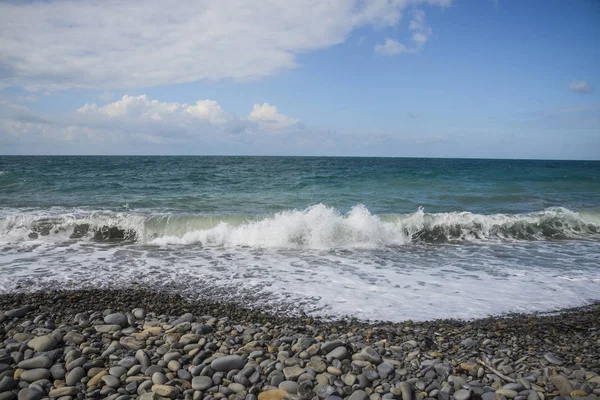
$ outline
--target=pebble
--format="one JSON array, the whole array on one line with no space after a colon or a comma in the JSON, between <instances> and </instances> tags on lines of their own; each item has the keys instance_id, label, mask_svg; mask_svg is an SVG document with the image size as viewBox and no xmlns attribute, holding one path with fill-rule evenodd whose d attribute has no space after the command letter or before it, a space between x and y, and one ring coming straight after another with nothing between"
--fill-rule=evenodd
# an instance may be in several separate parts
<instances>
[{"instance_id":1,"label":"pebble","mask_svg":"<svg viewBox=\"0 0 600 400\"><path fill-rule=\"evenodd\" d=\"M36 390L33 390L29 388L24 388L19 391L18 396L18 400L40 400L42 397L42 393Z\"/></svg>"},{"instance_id":2,"label":"pebble","mask_svg":"<svg viewBox=\"0 0 600 400\"><path fill-rule=\"evenodd\" d=\"M128 325L128 321L126 315L123 313L112 313L104 317L104 323L107 325L118 325L123 328L127 327Z\"/></svg>"},{"instance_id":3,"label":"pebble","mask_svg":"<svg viewBox=\"0 0 600 400\"><path fill-rule=\"evenodd\" d=\"M58 388L54 389L49 392L49 397L52 398L59 398L69 396L75 396L79 393L79 389L76 387L65 386Z\"/></svg>"},{"instance_id":4,"label":"pebble","mask_svg":"<svg viewBox=\"0 0 600 400\"><path fill-rule=\"evenodd\" d=\"M288 393L292 394L296 394L298 391L299 385L297 382L291 381L282 381L278 386L279 389L284 390Z\"/></svg>"},{"instance_id":5,"label":"pebble","mask_svg":"<svg viewBox=\"0 0 600 400\"><path fill-rule=\"evenodd\" d=\"M236 306L210 305L198 312L192 307L172 316L180 301L165 300L159 292L156 302L152 296L142 296L136 306L122 307L117 295L111 297L110 310L100 308L102 301L89 302L87 311L85 296L79 296L73 311L52 301L37 301L35 295L26 302L33 304L22 317L0 319L5 336L0 349L0 399L39 400L47 397L81 400L85 397L115 400L173 398L189 400L390 400L394 399L411 400L551 400L558 394L558 399L597 400L600 393L600 377L592 372L600 366L593 354L600 354L600 330L597 325L599 311L593 309L582 313L576 323L561 322L559 332L548 341L548 323L539 328L530 321L542 318L545 322L554 317L515 317L518 323L505 323L505 319L486 320L368 325L361 322L325 322L301 318L292 323L285 319L271 319L250 311L236 314ZM505 381L478 363L478 359L514 379L515 383ZM15 309L20 306L0 294L0 309ZM556 351L563 360L548 352ZM37 307L46 303L44 311Z\"/></svg>"},{"instance_id":6,"label":"pebble","mask_svg":"<svg viewBox=\"0 0 600 400\"><path fill-rule=\"evenodd\" d=\"M549 380L558 390L561 396L569 397L573 389L571 384L567 378L561 375L550 375Z\"/></svg>"},{"instance_id":7,"label":"pebble","mask_svg":"<svg viewBox=\"0 0 600 400\"><path fill-rule=\"evenodd\" d=\"M174 399L178 397L180 393L179 389L173 386L163 385L156 385L156 384L152 386L152 391L160 396L169 398Z\"/></svg>"},{"instance_id":8,"label":"pebble","mask_svg":"<svg viewBox=\"0 0 600 400\"><path fill-rule=\"evenodd\" d=\"M228 356L221 357L214 359L211 363L211 368L216 371L228 372L235 369L240 370L245 366L246 362L243 358L238 355L230 355Z\"/></svg>"},{"instance_id":9,"label":"pebble","mask_svg":"<svg viewBox=\"0 0 600 400\"><path fill-rule=\"evenodd\" d=\"M192 380L192 388L195 390L205 391L214 385L213 381L210 377L204 376L197 376L199 377L194 377Z\"/></svg>"},{"instance_id":10,"label":"pebble","mask_svg":"<svg viewBox=\"0 0 600 400\"><path fill-rule=\"evenodd\" d=\"M24 372L20 375L20 379L24 381L29 382L31 383L39 380L46 379L50 378L51 375L49 370L45 368L38 368L34 369L23 371Z\"/></svg>"},{"instance_id":11,"label":"pebble","mask_svg":"<svg viewBox=\"0 0 600 400\"><path fill-rule=\"evenodd\" d=\"M37 352L45 352L53 349L58 345L57 341L55 337L51 335L42 335L44 336L39 336L32 339L26 345Z\"/></svg>"},{"instance_id":12,"label":"pebble","mask_svg":"<svg viewBox=\"0 0 600 400\"><path fill-rule=\"evenodd\" d=\"M65 382L67 386L74 386L86 375L85 370L81 367L76 367L68 373L66 377Z\"/></svg>"},{"instance_id":13,"label":"pebble","mask_svg":"<svg viewBox=\"0 0 600 400\"><path fill-rule=\"evenodd\" d=\"M54 362L46 355L43 355L24 360L18 363L18 368L26 369L45 368L50 368Z\"/></svg>"},{"instance_id":14,"label":"pebble","mask_svg":"<svg viewBox=\"0 0 600 400\"><path fill-rule=\"evenodd\" d=\"M554 354L550 353L545 353L544 356L545 359L552 364L557 365L561 365L563 364L562 360L558 359Z\"/></svg>"},{"instance_id":15,"label":"pebble","mask_svg":"<svg viewBox=\"0 0 600 400\"><path fill-rule=\"evenodd\" d=\"M471 397L471 393L469 390L461 389L459 390L457 390L453 395L455 399L456 400L469 400Z\"/></svg>"}]
</instances>

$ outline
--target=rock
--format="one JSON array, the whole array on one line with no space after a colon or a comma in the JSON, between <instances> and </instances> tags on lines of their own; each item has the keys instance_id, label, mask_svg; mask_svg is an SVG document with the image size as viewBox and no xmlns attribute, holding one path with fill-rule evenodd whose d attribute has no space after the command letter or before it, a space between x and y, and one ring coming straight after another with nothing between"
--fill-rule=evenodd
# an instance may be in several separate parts
<instances>
[{"instance_id":1,"label":"rock","mask_svg":"<svg viewBox=\"0 0 600 400\"><path fill-rule=\"evenodd\" d=\"M120 325L114 325L110 324L108 325L95 325L94 328L98 333L107 333L116 332L122 329Z\"/></svg>"},{"instance_id":2,"label":"rock","mask_svg":"<svg viewBox=\"0 0 600 400\"><path fill-rule=\"evenodd\" d=\"M288 395L286 391L278 389L274 390L270 390L263 392L258 395L258 400L281 400L285 399Z\"/></svg>"},{"instance_id":3,"label":"rock","mask_svg":"<svg viewBox=\"0 0 600 400\"><path fill-rule=\"evenodd\" d=\"M409 384L405 382L401 382L399 387L402 395L402 400L412 400L413 398L413 392L411 387L410 384Z\"/></svg>"},{"instance_id":4,"label":"rock","mask_svg":"<svg viewBox=\"0 0 600 400\"><path fill-rule=\"evenodd\" d=\"M341 359L339 360L345 359L348 353L348 352L345 346L340 346L336 348L327 353L326 358L329 362L330 361L334 359Z\"/></svg>"},{"instance_id":5,"label":"rock","mask_svg":"<svg viewBox=\"0 0 600 400\"><path fill-rule=\"evenodd\" d=\"M27 369L46 368L46 369L51 367L53 362L47 355L43 355L24 360L18 363L18 368Z\"/></svg>"},{"instance_id":6,"label":"rock","mask_svg":"<svg viewBox=\"0 0 600 400\"><path fill-rule=\"evenodd\" d=\"M106 385L107 386L113 388L117 388L120 386L120 382L119 378L115 377L111 375L103 375L101 379Z\"/></svg>"},{"instance_id":7,"label":"rock","mask_svg":"<svg viewBox=\"0 0 600 400\"><path fill-rule=\"evenodd\" d=\"M455 400L469 400L471 396L471 392L469 390L461 389L455 392L453 396L454 396Z\"/></svg>"},{"instance_id":8,"label":"rock","mask_svg":"<svg viewBox=\"0 0 600 400\"><path fill-rule=\"evenodd\" d=\"M104 323L108 325L119 325L123 328L126 328L128 326L128 322L127 317L124 313L111 313L113 314L109 314L104 317Z\"/></svg>"},{"instance_id":9,"label":"rock","mask_svg":"<svg viewBox=\"0 0 600 400\"><path fill-rule=\"evenodd\" d=\"M544 353L544 357L549 363L557 365L562 365L563 363L563 361L557 358L554 354L550 353L546 353L545 355Z\"/></svg>"},{"instance_id":10,"label":"rock","mask_svg":"<svg viewBox=\"0 0 600 400\"><path fill-rule=\"evenodd\" d=\"M498 396L503 396L510 399L515 398L518 394L519 393L513 390L505 389L499 389L495 390L496 398L498 398Z\"/></svg>"},{"instance_id":11,"label":"rock","mask_svg":"<svg viewBox=\"0 0 600 400\"><path fill-rule=\"evenodd\" d=\"M393 366L389 364L384 362L385 363L382 363L377 366L377 370L380 376L384 379L388 377L388 375L394 371L394 367Z\"/></svg>"},{"instance_id":12,"label":"rock","mask_svg":"<svg viewBox=\"0 0 600 400\"><path fill-rule=\"evenodd\" d=\"M462 388L466 383L466 379L460 376L454 375L449 375L447 379L448 382L453 382L455 388Z\"/></svg>"},{"instance_id":13,"label":"rock","mask_svg":"<svg viewBox=\"0 0 600 400\"><path fill-rule=\"evenodd\" d=\"M35 369L27 370L21 374L20 379L27 382L31 383L40 380L45 379L49 379L51 375L49 370L44 368L39 368Z\"/></svg>"},{"instance_id":14,"label":"rock","mask_svg":"<svg viewBox=\"0 0 600 400\"><path fill-rule=\"evenodd\" d=\"M51 398L58 398L66 396L76 396L79 392L79 388L75 387L64 386L64 387L57 388L50 391L49 396Z\"/></svg>"},{"instance_id":15,"label":"rock","mask_svg":"<svg viewBox=\"0 0 600 400\"><path fill-rule=\"evenodd\" d=\"M83 334L74 331L70 331L63 337L63 341L67 343L72 343L76 345L79 345L85 341L85 338Z\"/></svg>"},{"instance_id":16,"label":"rock","mask_svg":"<svg viewBox=\"0 0 600 400\"><path fill-rule=\"evenodd\" d=\"M568 397L573 390L572 386L568 379L562 375L551 375L548 379L558 390L561 396Z\"/></svg>"},{"instance_id":17,"label":"rock","mask_svg":"<svg viewBox=\"0 0 600 400\"><path fill-rule=\"evenodd\" d=\"M235 383L230 383L227 387L228 389L237 394L237 393L244 392L246 389L244 385L237 383L233 382Z\"/></svg>"},{"instance_id":18,"label":"rock","mask_svg":"<svg viewBox=\"0 0 600 400\"><path fill-rule=\"evenodd\" d=\"M109 374L113 376L118 378L127 373L127 368L118 365L118 366L111 367L109 370Z\"/></svg>"},{"instance_id":19,"label":"rock","mask_svg":"<svg viewBox=\"0 0 600 400\"><path fill-rule=\"evenodd\" d=\"M324 343L321 346L321 352L326 354L333 350L334 349L344 345L344 343L340 341L336 340L337 341L332 341Z\"/></svg>"},{"instance_id":20,"label":"rock","mask_svg":"<svg viewBox=\"0 0 600 400\"><path fill-rule=\"evenodd\" d=\"M165 375L161 372L156 372L152 375L152 379L151 377L153 383L156 384L162 385L167 383L168 380ZM211 380L211 385L212 383L212 378Z\"/></svg>"},{"instance_id":21,"label":"rock","mask_svg":"<svg viewBox=\"0 0 600 400\"><path fill-rule=\"evenodd\" d=\"M240 370L245 366L246 362L243 358L238 355L230 355L228 356L221 357L214 359L211 363L211 368L215 371L228 372L235 369Z\"/></svg>"},{"instance_id":22,"label":"rock","mask_svg":"<svg viewBox=\"0 0 600 400\"><path fill-rule=\"evenodd\" d=\"M302 368L297 366L293 366L291 367L287 367L283 369L283 373L285 377L286 380L290 380L292 381L297 380L299 376L303 374L305 372L304 368Z\"/></svg>"},{"instance_id":23,"label":"rock","mask_svg":"<svg viewBox=\"0 0 600 400\"><path fill-rule=\"evenodd\" d=\"M163 397L174 399L178 397L180 393L179 389L173 386L163 385L153 385L151 391Z\"/></svg>"},{"instance_id":24,"label":"rock","mask_svg":"<svg viewBox=\"0 0 600 400\"><path fill-rule=\"evenodd\" d=\"M53 379L58 380L62 380L65 378L66 374L66 370L63 364L56 364L50 367L50 372L52 376Z\"/></svg>"},{"instance_id":25,"label":"rock","mask_svg":"<svg viewBox=\"0 0 600 400\"><path fill-rule=\"evenodd\" d=\"M146 368L150 366L150 360L148 356L145 351L141 350L138 350L135 354L135 359L141 364L143 368Z\"/></svg>"},{"instance_id":26,"label":"rock","mask_svg":"<svg viewBox=\"0 0 600 400\"><path fill-rule=\"evenodd\" d=\"M147 311L141 308L137 308L132 310L132 313L136 319L142 319L146 318L147 313L145 312Z\"/></svg>"},{"instance_id":27,"label":"rock","mask_svg":"<svg viewBox=\"0 0 600 400\"><path fill-rule=\"evenodd\" d=\"M88 381L87 386L88 387L96 386L101 381L104 376L108 375L108 371L104 370L95 375Z\"/></svg>"},{"instance_id":28,"label":"rock","mask_svg":"<svg viewBox=\"0 0 600 400\"><path fill-rule=\"evenodd\" d=\"M325 372L326 368L327 370L327 366L324 361L318 360L311 360L306 364L306 368L307 367L314 370L315 372L320 373Z\"/></svg>"},{"instance_id":29,"label":"rock","mask_svg":"<svg viewBox=\"0 0 600 400\"><path fill-rule=\"evenodd\" d=\"M192 379L192 387L195 391L196 390L204 391L215 385L214 384L212 378L207 376L197 376Z\"/></svg>"},{"instance_id":30,"label":"rock","mask_svg":"<svg viewBox=\"0 0 600 400\"><path fill-rule=\"evenodd\" d=\"M13 309L5 312L4 315L9 318L21 318L25 316L31 309L31 306L27 305L26 305L19 308Z\"/></svg>"},{"instance_id":31,"label":"rock","mask_svg":"<svg viewBox=\"0 0 600 400\"><path fill-rule=\"evenodd\" d=\"M367 400L368 398L368 396L365 391L361 390L357 390L353 392L348 399L349 400Z\"/></svg>"},{"instance_id":32,"label":"rock","mask_svg":"<svg viewBox=\"0 0 600 400\"><path fill-rule=\"evenodd\" d=\"M360 353L357 353L352 356L352 359L355 360L367 361L373 363L373 364L377 364L381 363L381 357L373 348L369 347L366 347L362 349Z\"/></svg>"},{"instance_id":33,"label":"rock","mask_svg":"<svg viewBox=\"0 0 600 400\"><path fill-rule=\"evenodd\" d=\"M81 367L76 367L68 373L66 377L65 382L67 386L75 386L86 374L85 375L85 370Z\"/></svg>"},{"instance_id":34,"label":"rock","mask_svg":"<svg viewBox=\"0 0 600 400\"><path fill-rule=\"evenodd\" d=\"M146 342L142 340L137 340L136 338L129 336L125 336L120 339L120 343L123 347L124 348L128 350L139 350L145 347L146 346Z\"/></svg>"},{"instance_id":35,"label":"rock","mask_svg":"<svg viewBox=\"0 0 600 400\"><path fill-rule=\"evenodd\" d=\"M24 388L19 391L18 396L18 400L40 400L42 397L42 393L36 390L33 390L29 388Z\"/></svg>"},{"instance_id":36,"label":"rock","mask_svg":"<svg viewBox=\"0 0 600 400\"><path fill-rule=\"evenodd\" d=\"M299 385L297 382L291 381L284 381L279 384L278 388L287 392L288 393L292 394L296 394L298 390Z\"/></svg>"},{"instance_id":37,"label":"rock","mask_svg":"<svg viewBox=\"0 0 600 400\"><path fill-rule=\"evenodd\" d=\"M58 345L57 341L55 337L51 335L46 335L42 336L39 336L32 339L27 343L28 347L38 352L45 352L53 349Z\"/></svg>"},{"instance_id":38,"label":"rock","mask_svg":"<svg viewBox=\"0 0 600 400\"><path fill-rule=\"evenodd\" d=\"M477 346L477 342L476 342L471 338L467 338L462 341L461 342L460 344L463 348L470 349L476 346Z\"/></svg>"},{"instance_id":39,"label":"rock","mask_svg":"<svg viewBox=\"0 0 600 400\"><path fill-rule=\"evenodd\" d=\"M18 382L11 377L9 376L4 376L0 381L0 392L4 392L9 391L17 387L18 383Z\"/></svg>"},{"instance_id":40,"label":"rock","mask_svg":"<svg viewBox=\"0 0 600 400\"><path fill-rule=\"evenodd\" d=\"M332 395L335 391L335 387L328 385L323 385L325 386L321 386L316 389L316 393L319 398L326 398Z\"/></svg>"}]
</instances>

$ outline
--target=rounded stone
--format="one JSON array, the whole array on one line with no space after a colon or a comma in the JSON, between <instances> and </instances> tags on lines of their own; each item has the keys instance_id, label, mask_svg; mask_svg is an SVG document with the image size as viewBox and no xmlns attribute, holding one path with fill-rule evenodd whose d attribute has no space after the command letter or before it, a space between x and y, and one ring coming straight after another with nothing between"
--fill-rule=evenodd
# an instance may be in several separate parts
<instances>
[{"instance_id":1,"label":"rounded stone","mask_svg":"<svg viewBox=\"0 0 600 400\"><path fill-rule=\"evenodd\" d=\"M51 375L49 370L44 368L39 368L35 369L27 370L21 374L20 379L27 382L31 383L40 380L45 379L49 379Z\"/></svg>"},{"instance_id":2,"label":"rounded stone","mask_svg":"<svg viewBox=\"0 0 600 400\"><path fill-rule=\"evenodd\" d=\"M204 391L208 389L213 386L214 386L214 383L211 377L205 376L197 376L192 379L192 389L202 391Z\"/></svg>"},{"instance_id":3,"label":"rounded stone","mask_svg":"<svg viewBox=\"0 0 600 400\"><path fill-rule=\"evenodd\" d=\"M469 400L471 396L471 392L469 390L461 389L454 393L454 396L455 400Z\"/></svg>"},{"instance_id":4,"label":"rounded stone","mask_svg":"<svg viewBox=\"0 0 600 400\"><path fill-rule=\"evenodd\" d=\"M211 363L211 368L216 371L224 372L228 372L232 370L241 370L245 366L246 362L243 358L238 355L231 355L227 356L221 357L214 359Z\"/></svg>"},{"instance_id":5,"label":"rounded stone","mask_svg":"<svg viewBox=\"0 0 600 400\"><path fill-rule=\"evenodd\" d=\"M237 383L231 383L227 386L228 388L228 389L237 394L238 393L245 391L246 389L244 385Z\"/></svg>"},{"instance_id":6,"label":"rounded stone","mask_svg":"<svg viewBox=\"0 0 600 400\"><path fill-rule=\"evenodd\" d=\"M123 366L114 366L109 369L109 374L118 378L127 373L127 368Z\"/></svg>"},{"instance_id":7,"label":"rounded stone","mask_svg":"<svg viewBox=\"0 0 600 400\"><path fill-rule=\"evenodd\" d=\"M43 355L24 360L18 363L18 368L27 369L46 368L50 368L52 365L52 360L46 355Z\"/></svg>"},{"instance_id":8,"label":"rounded stone","mask_svg":"<svg viewBox=\"0 0 600 400\"><path fill-rule=\"evenodd\" d=\"M163 385L164 384L167 382L167 379L165 375L161 372L155 372L152 376L152 382L155 384Z\"/></svg>"},{"instance_id":9,"label":"rounded stone","mask_svg":"<svg viewBox=\"0 0 600 400\"><path fill-rule=\"evenodd\" d=\"M278 388L287 392L288 393L292 394L296 394L298 391L299 385L297 382L291 381L282 381L278 386Z\"/></svg>"},{"instance_id":10,"label":"rounded stone","mask_svg":"<svg viewBox=\"0 0 600 400\"><path fill-rule=\"evenodd\" d=\"M174 399L178 397L180 393L179 389L173 386L163 385L153 385L152 388L152 392L153 392L163 397Z\"/></svg>"},{"instance_id":11,"label":"rounded stone","mask_svg":"<svg viewBox=\"0 0 600 400\"><path fill-rule=\"evenodd\" d=\"M38 391L30 389L31 388L24 388L19 391L18 396L18 400L40 400L42 397L42 393Z\"/></svg>"},{"instance_id":12,"label":"rounded stone","mask_svg":"<svg viewBox=\"0 0 600 400\"><path fill-rule=\"evenodd\" d=\"M52 350L58 345L57 341L55 337L51 335L46 335L42 336L39 336L32 339L27 343L28 347L38 352L44 352Z\"/></svg>"},{"instance_id":13,"label":"rounded stone","mask_svg":"<svg viewBox=\"0 0 600 400\"><path fill-rule=\"evenodd\" d=\"M128 326L128 322L127 317L124 313L113 313L104 317L104 323L108 325L119 325L124 328Z\"/></svg>"},{"instance_id":14,"label":"rounded stone","mask_svg":"<svg viewBox=\"0 0 600 400\"><path fill-rule=\"evenodd\" d=\"M120 385L120 381L117 377L110 375L105 375L100 379L109 387L114 388L118 388Z\"/></svg>"},{"instance_id":15,"label":"rounded stone","mask_svg":"<svg viewBox=\"0 0 600 400\"><path fill-rule=\"evenodd\" d=\"M81 367L76 367L67 374L65 382L67 386L74 386L77 384L76 383L80 382L82 378L86 375L85 370Z\"/></svg>"}]
</instances>

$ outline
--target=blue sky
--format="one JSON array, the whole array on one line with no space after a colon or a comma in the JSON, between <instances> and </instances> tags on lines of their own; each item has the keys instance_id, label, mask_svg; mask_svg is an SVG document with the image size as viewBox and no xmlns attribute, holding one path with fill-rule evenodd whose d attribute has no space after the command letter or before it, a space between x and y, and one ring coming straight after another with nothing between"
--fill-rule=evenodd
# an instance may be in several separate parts
<instances>
[{"instance_id":1,"label":"blue sky","mask_svg":"<svg viewBox=\"0 0 600 400\"><path fill-rule=\"evenodd\" d=\"M555 1L477 0L306 0L270 1L224 0L219 2L181 1L176 9L159 0L130 3L48 0L41 2L0 2L0 154L233 154L600 159L600 2L593 0Z\"/></svg>"}]
</instances>

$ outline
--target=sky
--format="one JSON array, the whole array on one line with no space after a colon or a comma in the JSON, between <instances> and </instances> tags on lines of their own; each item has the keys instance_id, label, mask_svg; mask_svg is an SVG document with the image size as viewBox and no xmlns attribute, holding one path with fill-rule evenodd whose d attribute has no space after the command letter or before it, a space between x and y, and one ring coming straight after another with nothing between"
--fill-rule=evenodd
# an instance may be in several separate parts
<instances>
[{"instance_id":1,"label":"sky","mask_svg":"<svg viewBox=\"0 0 600 400\"><path fill-rule=\"evenodd\" d=\"M600 0L292 0L148 1L17 0L0 2L0 154L300 155L568 159L600 159Z\"/></svg>"}]
</instances>

